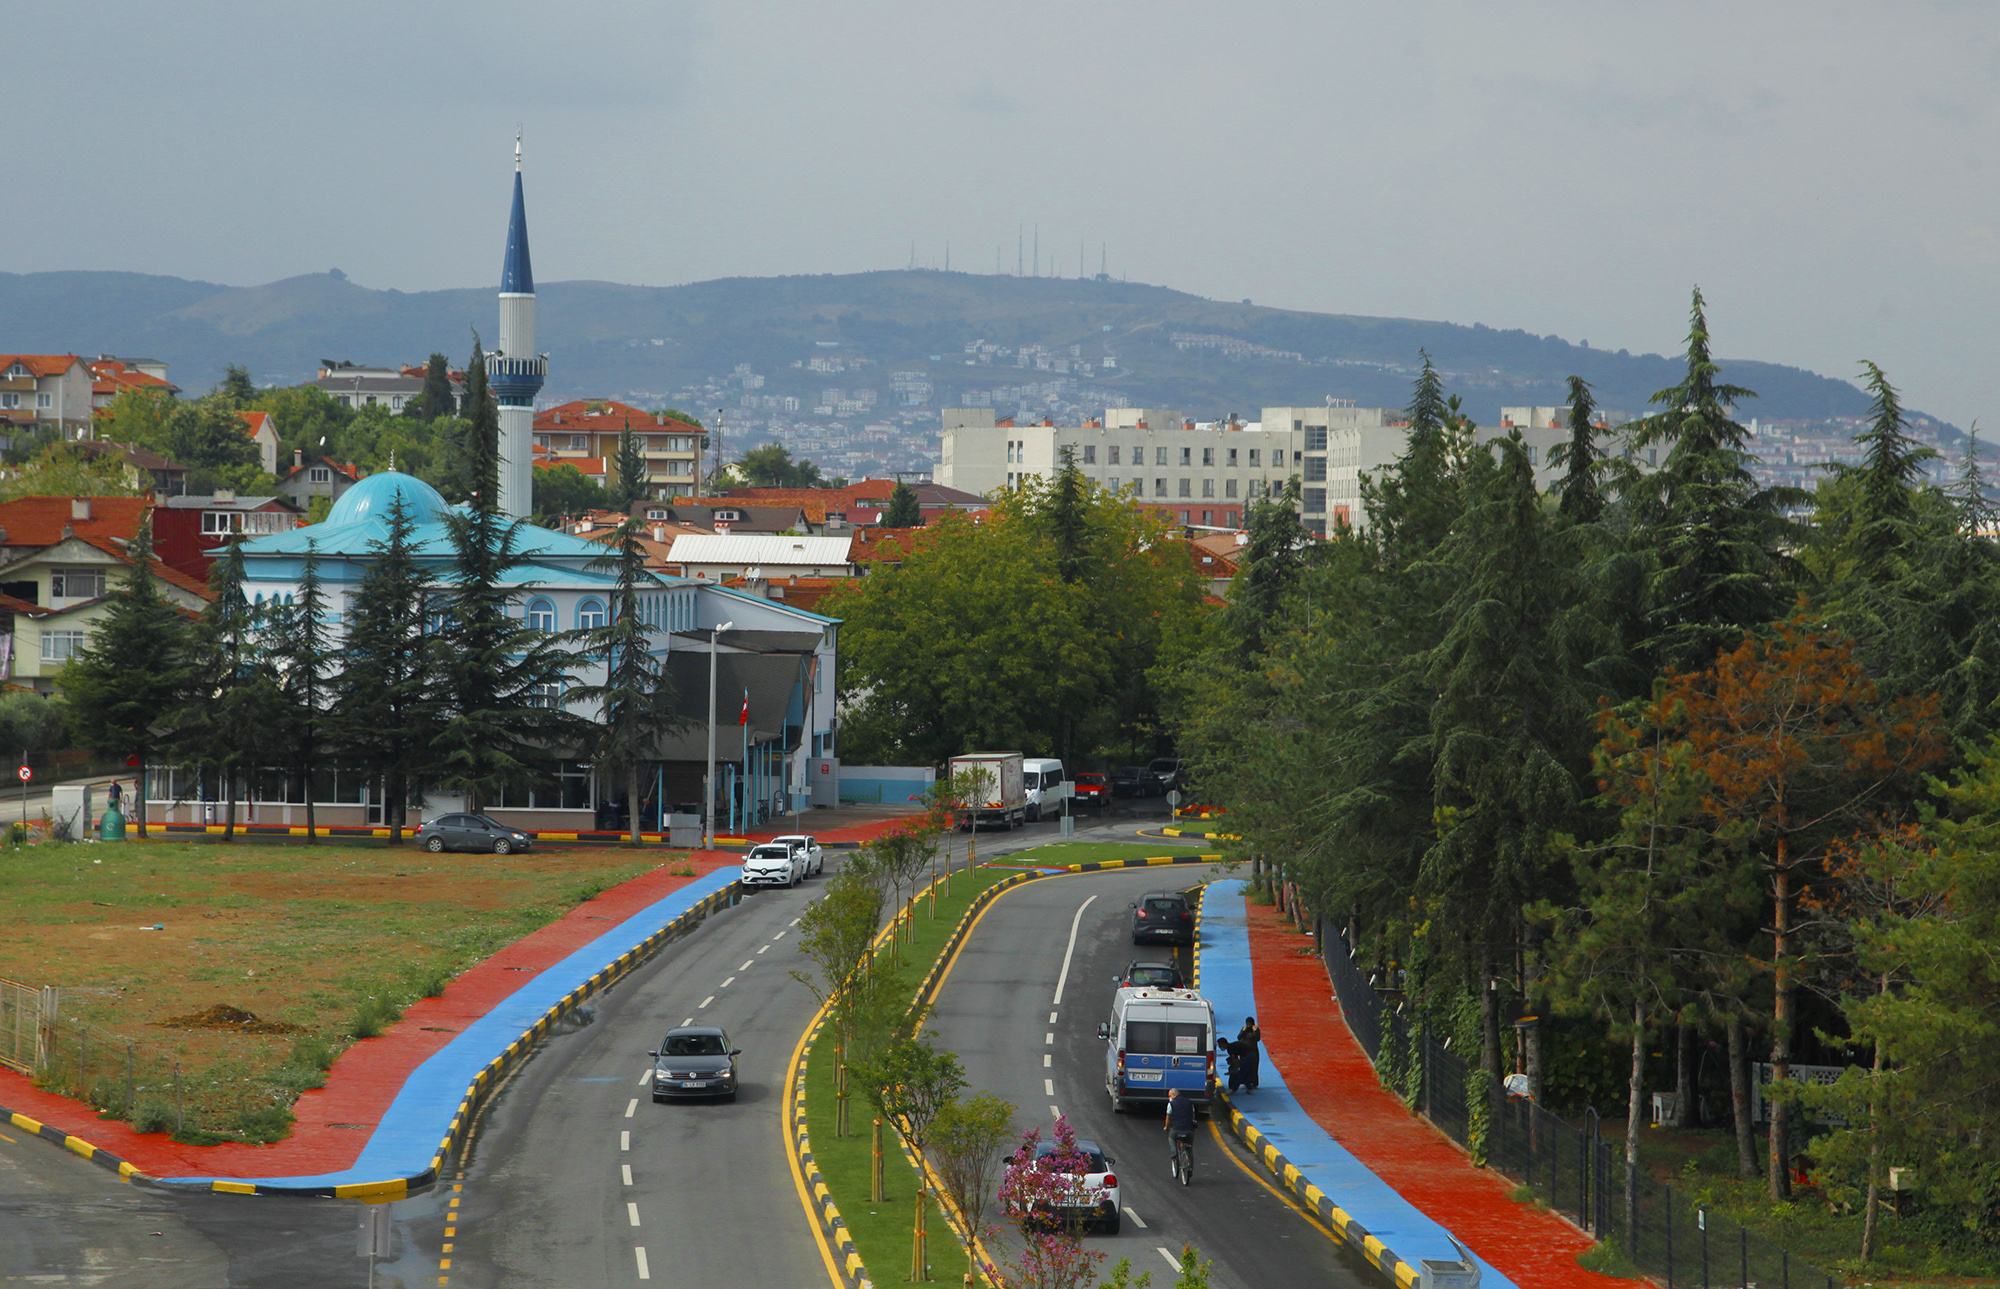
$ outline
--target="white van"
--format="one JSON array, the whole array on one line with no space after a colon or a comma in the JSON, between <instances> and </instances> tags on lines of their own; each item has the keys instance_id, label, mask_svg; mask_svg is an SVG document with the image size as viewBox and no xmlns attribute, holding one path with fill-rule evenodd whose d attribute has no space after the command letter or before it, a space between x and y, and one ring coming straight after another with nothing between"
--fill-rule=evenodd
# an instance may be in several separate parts
<instances>
[{"instance_id":1,"label":"white van","mask_svg":"<svg viewBox=\"0 0 2000 1289\"><path fill-rule=\"evenodd\" d=\"M1169 1089L1177 1088L1201 1110L1208 1106L1214 1084L1216 1051L1213 1007L1199 992L1184 989L1120 988L1114 994L1112 1020L1099 1026L1099 1037L1106 1041L1105 1086L1114 1114L1134 1103L1164 1101Z\"/></svg>"},{"instance_id":2,"label":"white van","mask_svg":"<svg viewBox=\"0 0 2000 1289\"><path fill-rule=\"evenodd\" d=\"M1073 784L1067 775L1062 762L1057 759L1038 758L1023 760L1023 778L1027 804L1027 819L1036 823L1046 816L1052 817L1068 813L1068 804L1073 794Z\"/></svg>"}]
</instances>

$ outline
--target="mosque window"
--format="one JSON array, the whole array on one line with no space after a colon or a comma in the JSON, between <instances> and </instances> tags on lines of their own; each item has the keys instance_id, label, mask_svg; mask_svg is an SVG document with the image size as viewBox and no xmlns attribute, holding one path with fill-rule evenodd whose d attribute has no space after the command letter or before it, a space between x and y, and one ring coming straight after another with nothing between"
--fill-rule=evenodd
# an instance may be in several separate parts
<instances>
[{"instance_id":1,"label":"mosque window","mask_svg":"<svg viewBox=\"0 0 2000 1289\"><path fill-rule=\"evenodd\" d=\"M546 599L538 598L528 604L526 616L527 624L530 628L552 633L556 628L556 615L552 603Z\"/></svg>"},{"instance_id":2,"label":"mosque window","mask_svg":"<svg viewBox=\"0 0 2000 1289\"><path fill-rule=\"evenodd\" d=\"M578 627L582 629L593 629L602 628L606 623L606 614L603 603L593 598L584 600L580 605L578 611Z\"/></svg>"}]
</instances>

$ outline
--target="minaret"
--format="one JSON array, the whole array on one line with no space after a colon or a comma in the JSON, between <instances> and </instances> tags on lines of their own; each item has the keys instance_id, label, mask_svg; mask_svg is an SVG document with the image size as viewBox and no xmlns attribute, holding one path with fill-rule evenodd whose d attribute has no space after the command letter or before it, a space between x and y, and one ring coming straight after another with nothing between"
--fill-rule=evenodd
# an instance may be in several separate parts
<instances>
[{"instance_id":1,"label":"minaret","mask_svg":"<svg viewBox=\"0 0 2000 1289\"><path fill-rule=\"evenodd\" d=\"M535 353L535 297L526 225L521 170L521 140L517 133L513 196L499 296L499 328L497 349L488 360L488 381L499 403L500 513L523 519L532 511L532 430L535 397L545 381L546 361Z\"/></svg>"}]
</instances>

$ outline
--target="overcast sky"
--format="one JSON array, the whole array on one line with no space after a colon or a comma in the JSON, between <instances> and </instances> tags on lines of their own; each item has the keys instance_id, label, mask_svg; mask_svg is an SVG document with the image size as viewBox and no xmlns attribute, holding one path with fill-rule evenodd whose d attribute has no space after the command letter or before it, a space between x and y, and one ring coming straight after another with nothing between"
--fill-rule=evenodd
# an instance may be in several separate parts
<instances>
[{"instance_id":1,"label":"overcast sky","mask_svg":"<svg viewBox=\"0 0 2000 1289\"><path fill-rule=\"evenodd\" d=\"M514 129L523 125L536 277L667 285L722 276L858 271L920 263L1012 271L1017 226L1039 224L1044 267L1096 269L1102 245L1112 272L1213 297L1316 310L1481 322L1644 352L1680 347L1690 285L1706 291L1718 350L1851 377L1863 356L1881 362L1915 407L2000 430L2000 7L1988 1L1443 3L1426 0L1077 0L1010 3L578 0L563 4L189 1L168 5L86 1L25 7L7 18L10 179L1 270L127 269L247 285L337 266L362 285L417 290L498 282Z\"/></svg>"}]
</instances>

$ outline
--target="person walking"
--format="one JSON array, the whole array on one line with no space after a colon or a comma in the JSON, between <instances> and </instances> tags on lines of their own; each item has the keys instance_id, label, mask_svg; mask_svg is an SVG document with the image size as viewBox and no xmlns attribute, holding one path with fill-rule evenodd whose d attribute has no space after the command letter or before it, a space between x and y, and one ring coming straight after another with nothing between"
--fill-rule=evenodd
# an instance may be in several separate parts
<instances>
[{"instance_id":1,"label":"person walking","mask_svg":"<svg viewBox=\"0 0 2000 1289\"><path fill-rule=\"evenodd\" d=\"M1247 1016L1232 1049L1232 1056L1240 1054L1243 1086L1253 1092L1259 1086L1261 1031L1253 1016ZM1235 1083L1234 1061L1232 1061L1232 1091Z\"/></svg>"}]
</instances>

